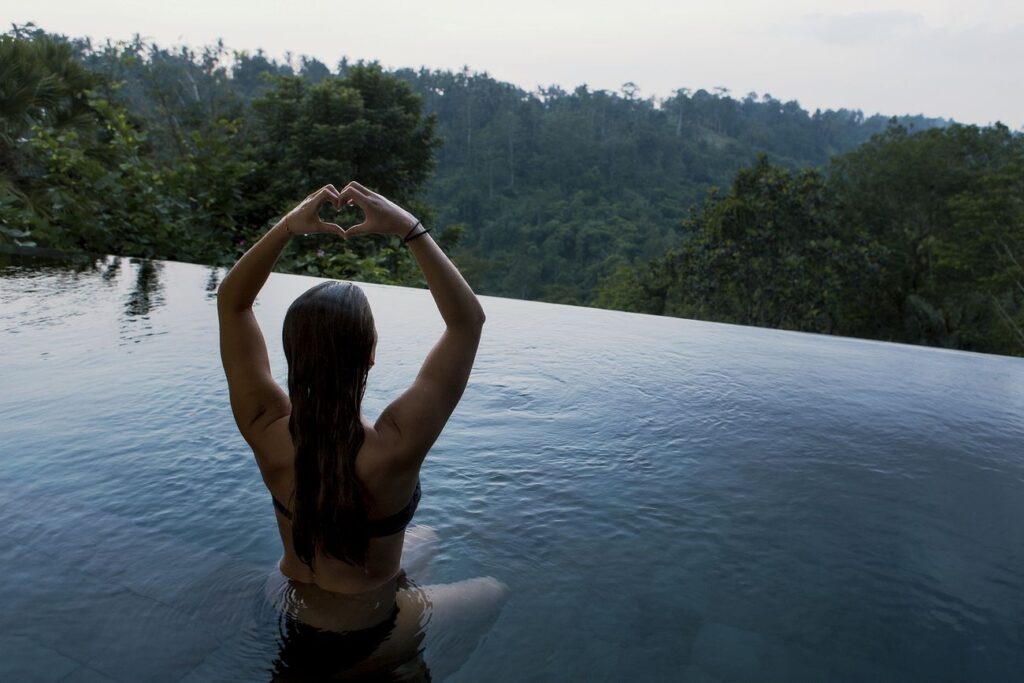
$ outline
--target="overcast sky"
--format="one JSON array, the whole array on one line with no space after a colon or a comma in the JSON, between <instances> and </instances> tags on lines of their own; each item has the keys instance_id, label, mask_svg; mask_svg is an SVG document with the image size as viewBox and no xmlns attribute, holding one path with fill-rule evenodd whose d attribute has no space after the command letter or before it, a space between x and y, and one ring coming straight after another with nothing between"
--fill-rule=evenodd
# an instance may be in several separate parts
<instances>
[{"instance_id":1,"label":"overcast sky","mask_svg":"<svg viewBox=\"0 0 1024 683\"><path fill-rule=\"evenodd\" d=\"M115 0L0 0L0 14L7 24L33 22L48 31L101 39L127 39L136 33L165 45L185 43L196 47L222 38L231 49L261 49L278 58L287 51L315 56L333 69L339 58L378 60L384 65L457 69L465 65L527 88L557 84L570 91L577 85L616 90L628 80L638 84L642 96L667 95L677 88L727 88L738 97L751 91L799 101L805 108L857 108L868 114L923 114L982 124L1000 120L1015 129L1024 127L1024 0L829 0L707 0L699 2L660 0L522 0L515 2L432 0L374 0L363 2L308 0L303 2L192 0L145 1Z\"/></svg>"}]
</instances>

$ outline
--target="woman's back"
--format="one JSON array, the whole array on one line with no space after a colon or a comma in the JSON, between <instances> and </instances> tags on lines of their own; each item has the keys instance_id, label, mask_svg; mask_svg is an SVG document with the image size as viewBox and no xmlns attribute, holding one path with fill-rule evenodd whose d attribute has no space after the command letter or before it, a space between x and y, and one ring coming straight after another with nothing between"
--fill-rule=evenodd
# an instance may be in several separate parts
<instances>
[{"instance_id":1,"label":"woman's back","mask_svg":"<svg viewBox=\"0 0 1024 683\"><path fill-rule=\"evenodd\" d=\"M379 430L364 420L365 440L356 457L356 472L364 498L369 530L369 537L364 566L360 566L318 552L312 568L303 563L296 553L292 538L292 509L290 503L294 489L294 451L287 430L287 419L283 419L269 428L283 430L283 435L272 440L282 446L281 451L256 458L272 496L279 530L284 548L284 554L279 564L282 574L297 581L314 584L322 589L345 594L362 593L376 589L393 578L399 572L405 529L418 502L419 472L406 472L389 455L387 426Z\"/></svg>"}]
</instances>

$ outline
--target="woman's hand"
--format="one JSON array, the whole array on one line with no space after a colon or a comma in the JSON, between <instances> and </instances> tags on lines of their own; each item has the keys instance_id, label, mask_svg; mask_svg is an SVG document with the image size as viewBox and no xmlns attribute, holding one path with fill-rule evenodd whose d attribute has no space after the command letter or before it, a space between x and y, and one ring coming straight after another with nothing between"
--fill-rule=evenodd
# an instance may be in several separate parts
<instances>
[{"instance_id":1,"label":"woman's hand","mask_svg":"<svg viewBox=\"0 0 1024 683\"><path fill-rule=\"evenodd\" d=\"M364 212L364 221L343 231L346 238L369 233L405 235L419 222L411 213L379 194L368 189L353 180L339 193L341 202L346 206L356 205Z\"/></svg>"},{"instance_id":2,"label":"woman's hand","mask_svg":"<svg viewBox=\"0 0 1024 683\"><path fill-rule=\"evenodd\" d=\"M339 210L342 206L342 200L340 194L333 185L328 184L305 198L302 202L282 218L286 231L293 235L300 235L316 233L327 233L334 234L344 237L345 232L339 225L321 220L319 216L319 211L322 205L326 202L330 203L334 208Z\"/></svg>"}]
</instances>

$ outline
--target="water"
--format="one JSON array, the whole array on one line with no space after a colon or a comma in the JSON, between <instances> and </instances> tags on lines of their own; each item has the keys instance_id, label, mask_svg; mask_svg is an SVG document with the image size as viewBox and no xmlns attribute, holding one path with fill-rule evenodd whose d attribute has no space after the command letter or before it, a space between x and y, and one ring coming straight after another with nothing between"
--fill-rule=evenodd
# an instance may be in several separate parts
<instances>
[{"instance_id":1,"label":"water","mask_svg":"<svg viewBox=\"0 0 1024 683\"><path fill-rule=\"evenodd\" d=\"M503 612L452 681L964 681L1016 680L1024 664L1024 360L484 297L488 320L474 373L461 404L425 463L418 522L434 526L442 539L432 578L439 583L492 575L512 589ZM281 553L270 500L251 455L232 422L218 356L214 292L221 272L192 265L110 259L73 265L5 256L0 263L0 542L0 681L266 680L272 649L257 624L266 607L261 588ZM443 327L426 291L366 285L381 336L364 406L372 416L411 381L424 354ZM256 306L279 382L286 377L279 332L285 309L315 279L274 274Z\"/></svg>"}]
</instances>

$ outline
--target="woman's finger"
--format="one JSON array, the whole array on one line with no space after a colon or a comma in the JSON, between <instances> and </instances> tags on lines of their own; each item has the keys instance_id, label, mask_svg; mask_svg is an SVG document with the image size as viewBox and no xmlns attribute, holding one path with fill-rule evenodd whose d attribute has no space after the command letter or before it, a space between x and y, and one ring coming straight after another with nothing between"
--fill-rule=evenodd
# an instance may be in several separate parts
<instances>
[{"instance_id":1,"label":"woman's finger","mask_svg":"<svg viewBox=\"0 0 1024 683\"><path fill-rule=\"evenodd\" d=\"M322 188L318 193L320 201L329 201L336 208L340 208L340 195L333 185L329 184Z\"/></svg>"},{"instance_id":2,"label":"woman's finger","mask_svg":"<svg viewBox=\"0 0 1024 683\"><path fill-rule=\"evenodd\" d=\"M351 181L347 184L345 190L350 188L355 190L364 196L368 198L372 195L372 192L368 190L356 181Z\"/></svg>"},{"instance_id":3,"label":"woman's finger","mask_svg":"<svg viewBox=\"0 0 1024 683\"><path fill-rule=\"evenodd\" d=\"M361 192L366 196L371 199L380 198L379 194L367 188L356 181L351 181L349 185L355 188Z\"/></svg>"},{"instance_id":4,"label":"woman's finger","mask_svg":"<svg viewBox=\"0 0 1024 683\"><path fill-rule=\"evenodd\" d=\"M333 234L344 237L346 233L346 231L338 225L334 223L327 222L320 220L318 226L321 232Z\"/></svg>"},{"instance_id":5,"label":"woman's finger","mask_svg":"<svg viewBox=\"0 0 1024 683\"><path fill-rule=\"evenodd\" d=\"M340 199L336 190L329 189L328 187L323 187L308 196L297 209L316 213L324 202L329 202L336 208L340 208Z\"/></svg>"},{"instance_id":6,"label":"woman's finger","mask_svg":"<svg viewBox=\"0 0 1024 683\"><path fill-rule=\"evenodd\" d=\"M374 232L370 228L367 222L364 222L350 227L344 231L344 235L346 238L357 235L365 234Z\"/></svg>"},{"instance_id":7,"label":"woman's finger","mask_svg":"<svg viewBox=\"0 0 1024 683\"><path fill-rule=\"evenodd\" d=\"M339 193L339 201L343 203L355 204L365 211L367 207L369 200L365 195L350 186L348 186Z\"/></svg>"},{"instance_id":8,"label":"woman's finger","mask_svg":"<svg viewBox=\"0 0 1024 683\"><path fill-rule=\"evenodd\" d=\"M336 196L337 190L330 185L327 185L316 190L307 196L306 199L307 201L311 201L316 199L326 194L334 193Z\"/></svg>"}]
</instances>

